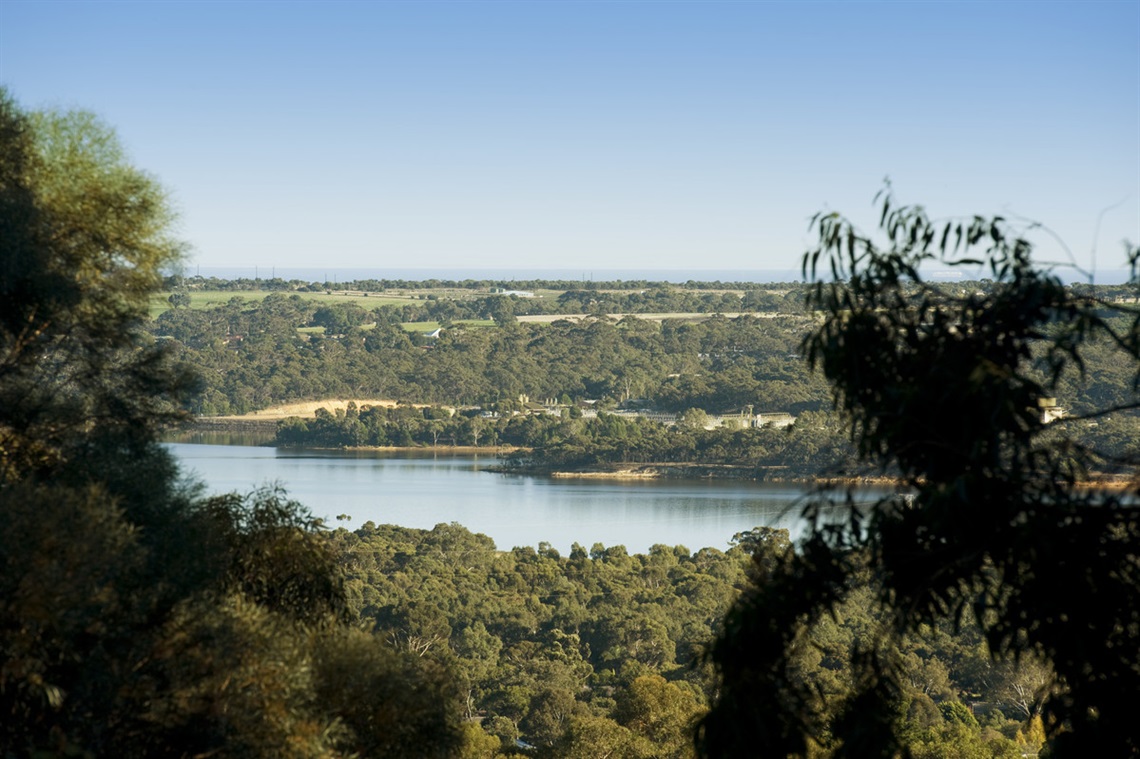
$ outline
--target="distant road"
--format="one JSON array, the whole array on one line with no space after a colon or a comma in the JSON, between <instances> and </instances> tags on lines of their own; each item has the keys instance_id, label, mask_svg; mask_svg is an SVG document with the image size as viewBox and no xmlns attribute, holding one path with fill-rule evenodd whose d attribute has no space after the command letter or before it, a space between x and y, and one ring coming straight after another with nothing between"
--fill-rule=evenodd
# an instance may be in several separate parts
<instances>
[{"instance_id":1,"label":"distant road","mask_svg":"<svg viewBox=\"0 0 1140 759\"><path fill-rule=\"evenodd\" d=\"M691 312L693 313L632 313L610 314L603 315L608 319L617 321L627 316L631 316L642 320L661 321L668 319L699 321L711 318L718 314L710 313ZM549 323L560 320L581 321L594 316L589 314L543 314L541 315L520 315L516 317L518 322ZM742 316L752 316L758 318L777 318L788 314L765 312L725 312L718 315L728 318L734 318Z\"/></svg>"}]
</instances>

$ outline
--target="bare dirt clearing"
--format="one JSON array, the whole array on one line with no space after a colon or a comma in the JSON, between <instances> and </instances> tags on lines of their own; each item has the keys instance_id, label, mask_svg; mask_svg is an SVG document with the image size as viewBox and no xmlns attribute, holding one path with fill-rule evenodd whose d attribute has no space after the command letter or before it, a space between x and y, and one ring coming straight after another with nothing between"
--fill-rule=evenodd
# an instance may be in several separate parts
<instances>
[{"instance_id":1,"label":"bare dirt clearing","mask_svg":"<svg viewBox=\"0 0 1140 759\"><path fill-rule=\"evenodd\" d=\"M346 409L349 403L354 403L359 409L365 406L388 407L395 407L399 404L395 400L383 399L328 399L328 400L301 402L280 405L242 415L236 415L213 417L219 419L248 420L281 419L291 417L314 418L317 409L325 408L332 412L341 409Z\"/></svg>"}]
</instances>

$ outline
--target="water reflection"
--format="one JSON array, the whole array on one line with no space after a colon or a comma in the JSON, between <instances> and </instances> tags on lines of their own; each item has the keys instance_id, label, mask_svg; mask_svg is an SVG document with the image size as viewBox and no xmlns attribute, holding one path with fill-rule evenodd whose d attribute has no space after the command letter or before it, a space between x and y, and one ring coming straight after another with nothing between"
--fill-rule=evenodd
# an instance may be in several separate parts
<instances>
[{"instance_id":1,"label":"water reflection","mask_svg":"<svg viewBox=\"0 0 1140 759\"><path fill-rule=\"evenodd\" d=\"M169 443L229 446L273 446L275 439L275 434L272 430L257 432L239 432L205 429L197 429L167 432L164 436L164 440Z\"/></svg>"}]
</instances>

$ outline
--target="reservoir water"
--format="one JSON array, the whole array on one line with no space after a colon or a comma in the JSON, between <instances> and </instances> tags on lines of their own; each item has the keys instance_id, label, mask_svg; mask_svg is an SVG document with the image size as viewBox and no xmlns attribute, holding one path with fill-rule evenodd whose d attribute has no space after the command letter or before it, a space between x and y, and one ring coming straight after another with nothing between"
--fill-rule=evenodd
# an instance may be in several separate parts
<instances>
[{"instance_id":1,"label":"reservoir water","mask_svg":"<svg viewBox=\"0 0 1140 759\"><path fill-rule=\"evenodd\" d=\"M500 549L548 543L565 554L575 541L588 549L595 543L624 546L631 552L645 552L652 544L683 545L694 551L702 547L726 549L733 534L759 526L786 527L794 537L800 532L803 491L795 487L720 480L626 480L558 479L500 474L484 470L497 460L492 456L395 455L391 453L311 451L252 446L169 443L169 447L184 466L206 484L209 493L247 492L265 484L277 484L332 526L341 514L352 518L343 525L352 529L369 521L428 529L439 523L456 522L474 532L489 535Z\"/></svg>"}]
</instances>

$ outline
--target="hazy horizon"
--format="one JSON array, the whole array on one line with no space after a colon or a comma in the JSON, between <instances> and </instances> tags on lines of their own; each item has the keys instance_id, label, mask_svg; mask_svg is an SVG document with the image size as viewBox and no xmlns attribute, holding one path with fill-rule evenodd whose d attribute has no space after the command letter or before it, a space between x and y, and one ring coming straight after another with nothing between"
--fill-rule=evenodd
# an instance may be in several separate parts
<instances>
[{"instance_id":1,"label":"hazy horizon","mask_svg":"<svg viewBox=\"0 0 1140 759\"><path fill-rule=\"evenodd\" d=\"M192 265L182 269L183 276L233 280L242 279L278 279L330 283L370 279L421 281L433 279L452 281L532 281L536 280L596 282L639 281L681 284L691 281L696 282L751 283L757 284L804 282L801 269L598 269L586 271L568 269L514 268L509 269L382 267L272 267L208 266ZM957 280L967 281L985 278L985 271L949 269L941 265L933 265L924 270L929 279L938 281ZM1095 284L1109 285L1127 282L1130 270L1126 268L1113 268L1096 271ZM1087 274L1070 269L1061 269L1057 273L1065 283L1089 282Z\"/></svg>"}]
</instances>

